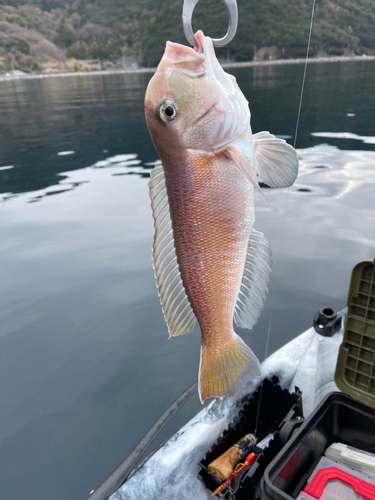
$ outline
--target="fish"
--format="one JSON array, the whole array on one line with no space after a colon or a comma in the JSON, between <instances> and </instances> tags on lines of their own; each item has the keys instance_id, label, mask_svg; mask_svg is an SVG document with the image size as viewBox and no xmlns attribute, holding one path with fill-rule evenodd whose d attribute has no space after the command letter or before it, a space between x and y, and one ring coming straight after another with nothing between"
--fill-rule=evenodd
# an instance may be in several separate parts
<instances>
[{"instance_id":1,"label":"fish","mask_svg":"<svg viewBox=\"0 0 375 500\"><path fill-rule=\"evenodd\" d=\"M154 222L153 263L159 297L170 337L183 335L193 330L197 319L202 333L198 390L201 402L210 397L221 398L231 396L261 373L260 363L254 353L234 331L233 320L239 327L251 329L258 320L266 298L271 270L271 249L264 235L254 229L254 187L262 194L257 175L270 187L279 188L291 186L298 175L298 157L294 147L267 132L251 133L249 104L233 76L225 72L217 60L211 39L199 31L195 35L195 48L167 41L162 59L148 85L145 96L145 118L151 137L161 161L156 164L150 176L149 191Z\"/></svg>"}]
</instances>

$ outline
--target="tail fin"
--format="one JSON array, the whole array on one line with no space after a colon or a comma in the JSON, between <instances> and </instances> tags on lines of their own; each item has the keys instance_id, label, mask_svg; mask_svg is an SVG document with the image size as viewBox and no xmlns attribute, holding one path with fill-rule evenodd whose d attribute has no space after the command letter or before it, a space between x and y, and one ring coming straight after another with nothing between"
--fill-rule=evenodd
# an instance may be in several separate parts
<instances>
[{"instance_id":1,"label":"tail fin","mask_svg":"<svg viewBox=\"0 0 375 500\"><path fill-rule=\"evenodd\" d=\"M223 397L232 395L242 386L257 376L261 374L260 364L256 356L237 334L233 333L232 338L223 345L215 346L202 344L199 373L199 394L202 404L207 397Z\"/></svg>"}]
</instances>

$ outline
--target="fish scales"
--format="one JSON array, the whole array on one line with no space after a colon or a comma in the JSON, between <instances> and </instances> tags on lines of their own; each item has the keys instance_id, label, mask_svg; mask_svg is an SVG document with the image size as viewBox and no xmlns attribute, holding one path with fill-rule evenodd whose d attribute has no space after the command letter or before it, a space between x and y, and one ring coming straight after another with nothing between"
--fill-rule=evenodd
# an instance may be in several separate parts
<instances>
[{"instance_id":1,"label":"fish scales","mask_svg":"<svg viewBox=\"0 0 375 500\"><path fill-rule=\"evenodd\" d=\"M233 313L239 286L242 278L249 237L254 221L252 197L253 185L246 179L233 162L223 157L219 158L212 156L190 155L189 160L177 169L173 163L165 162L164 169L177 256L181 277L192 307L201 327L204 343L219 343L232 333Z\"/></svg>"}]
</instances>

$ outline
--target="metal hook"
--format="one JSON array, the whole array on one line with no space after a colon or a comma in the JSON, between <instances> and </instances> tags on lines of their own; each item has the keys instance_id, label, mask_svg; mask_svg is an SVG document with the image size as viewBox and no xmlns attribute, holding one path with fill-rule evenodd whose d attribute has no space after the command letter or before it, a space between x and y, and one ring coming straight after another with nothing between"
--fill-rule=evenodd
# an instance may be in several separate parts
<instances>
[{"instance_id":1,"label":"metal hook","mask_svg":"<svg viewBox=\"0 0 375 500\"><path fill-rule=\"evenodd\" d=\"M236 0L222 0L222 1L227 9L229 17L229 25L227 33L223 38L217 39L212 39L213 45L217 47L223 47L232 41L237 31L238 19L238 10ZM192 15L195 7L199 0L184 0L183 7L182 17L184 33L189 43L193 46L195 46L195 40L192 25Z\"/></svg>"}]
</instances>

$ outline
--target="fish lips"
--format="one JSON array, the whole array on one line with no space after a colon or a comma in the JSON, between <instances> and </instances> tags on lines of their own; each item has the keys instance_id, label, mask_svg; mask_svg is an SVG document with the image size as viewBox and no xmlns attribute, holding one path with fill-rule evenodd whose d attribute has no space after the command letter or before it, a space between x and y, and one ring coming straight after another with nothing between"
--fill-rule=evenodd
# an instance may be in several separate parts
<instances>
[{"instance_id":1,"label":"fish lips","mask_svg":"<svg viewBox=\"0 0 375 500\"><path fill-rule=\"evenodd\" d=\"M191 49L189 53L179 50L182 45L173 43L168 41L166 51L167 55L164 59L164 61L170 64L177 70L191 77L196 78L202 77L206 74L205 61L205 56L199 55ZM173 46L178 47L177 51ZM169 55L172 54L172 57ZM188 47L185 48L189 49Z\"/></svg>"},{"instance_id":2,"label":"fish lips","mask_svg":"<svg viewBox=\"0 0 375 500\"><path fill-rule=\"evenodd\" d=\"M171 64L176 68L192 77L198 77L203 76L212 69L211 60L216 59L211 39L207 37L205 37L202 31L198 31L195 35L196 46L194 48L176 43L167 41L165 51L162 60Z\"/></svg>"}]
</instances>

